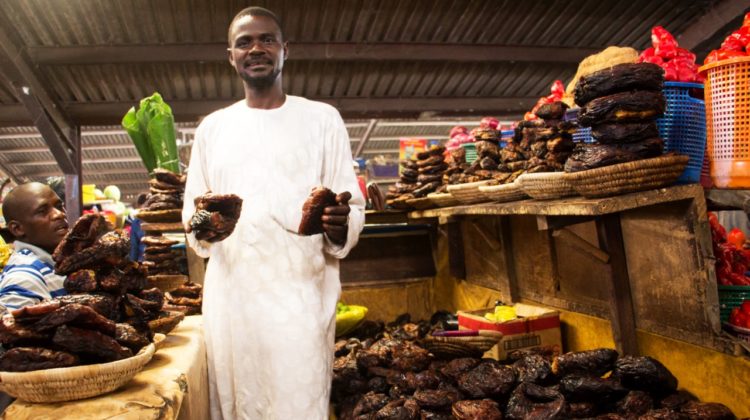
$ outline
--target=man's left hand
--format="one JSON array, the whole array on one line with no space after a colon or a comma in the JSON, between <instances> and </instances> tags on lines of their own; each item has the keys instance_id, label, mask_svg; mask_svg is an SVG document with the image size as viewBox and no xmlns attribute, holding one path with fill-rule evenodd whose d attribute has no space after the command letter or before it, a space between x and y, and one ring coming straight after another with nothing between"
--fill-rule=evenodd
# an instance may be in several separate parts
<instances>
[{"instance_id":1,"label":"man's left hand","mask_svg":"<svg viewBox=\"0 0 750 420\"><path fill-rule=\"evenodd\" d=\"M345 245L348 233L348 224L350 207L348 203L352 196L348 191L337 195L336 199L337 205L325 207L322 219L324 231L330 241L337 245Z\"/></svg>"}]
</instances>

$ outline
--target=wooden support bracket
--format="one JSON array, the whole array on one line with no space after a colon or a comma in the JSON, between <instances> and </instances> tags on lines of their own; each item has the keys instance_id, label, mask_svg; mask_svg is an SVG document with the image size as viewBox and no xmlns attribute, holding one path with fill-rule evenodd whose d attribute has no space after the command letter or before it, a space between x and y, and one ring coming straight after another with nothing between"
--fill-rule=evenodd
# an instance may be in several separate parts
<instances>
[{"instance_id":1,"label":"wooden support bracket","mask_svg":"<svg viewBox=\"0 0 750 420\"><path fill-rule=\"evenodd\" d=\"M564 241L569 245L604 264L608 264L610 261L610 255L598 248L568 229L562 228L564 229L555 230L552 234L553 238L558 238Z\"/></svg>"},{"instance_id":2,"label":"wooden support bracket","mask_svg":"<svg viewBox=\"0 0 750 420\"><path fill-rule=\"evenodd\" d=\"M613 336L617 349L621 354L634 355L638 354L635 319L627 264L619 213L602 215L596 223L600 247L610 255L611 283L611 321Z\"/></svg>"},{"instance_id":3,"label":"wooden support bracket","mask_svg":"<svg viewBox=\"0 0 750 420\"><path fill-rule=\"evenodd\" d=\"M564 227L577 224L591 221L596 218L592 216L553 216L537 215L536 217L538 230L555 230L564 228Z\"/></svg>"}]
</instances>

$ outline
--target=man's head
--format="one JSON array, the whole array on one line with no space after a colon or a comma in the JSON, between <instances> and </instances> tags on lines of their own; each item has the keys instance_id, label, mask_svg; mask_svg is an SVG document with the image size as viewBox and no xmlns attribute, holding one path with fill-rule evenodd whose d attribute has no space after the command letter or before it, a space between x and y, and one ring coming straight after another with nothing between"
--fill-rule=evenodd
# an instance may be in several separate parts
<instances>
[{"instance_id":1,"label":"man's head","mask_svg":"<svg viewBox=\"0 0 750 420\"><path fill-rule=\"evenodd\" d=\"M276 83L279 83L284 62L288 54L288 47L284 39L280 21L277 16L267 9L256 7L249 7L239 12L230 23L228 31L228 45L229 61L246 84L254 90L267 90Z\"/></svg>"},{"instance_id":2,"label":"man's head","mask_svg":"<svg viewBox=\"0 0 750 420\"><path fill-rule=\"evenodd\" d=\"M7 226L16 239L20 240L39 247L51 253L63 238L69 229L62 201L49 186L35 182L20 185L9 192L4 201L2 207Z\"/></svg>"}]
</instances>

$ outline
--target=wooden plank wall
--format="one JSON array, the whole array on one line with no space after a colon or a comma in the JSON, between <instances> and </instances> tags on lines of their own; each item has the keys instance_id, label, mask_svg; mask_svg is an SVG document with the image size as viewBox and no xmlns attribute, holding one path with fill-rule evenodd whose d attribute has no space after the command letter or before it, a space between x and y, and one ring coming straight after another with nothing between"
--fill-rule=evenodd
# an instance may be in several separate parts
<instances>
[{"instance_id":1,"label":"wooden plank wall","mask_svg":"<svg viewBox=\"0 0 750 420\"><path fill-rule=\"evenodd\" d=\"M714 332L718 332L718 307L709 236L704 207L698 206L692 199L622 212L621 222L637 328L696 344L714 348L718 346ZM528 300L563 309L605 318L610 316L609 288L610 280L606 254L599 250L595 222L586 222L555 230L539 230L535 216L487 216L461 218L466 261L466 281L499 291L504 300L510 300L509 272L505 256L505 246L511 246L516 278L517 300ZM502 238L499 231L501 217L510 217L511 239Z\"/></svg>"}]
</instances>

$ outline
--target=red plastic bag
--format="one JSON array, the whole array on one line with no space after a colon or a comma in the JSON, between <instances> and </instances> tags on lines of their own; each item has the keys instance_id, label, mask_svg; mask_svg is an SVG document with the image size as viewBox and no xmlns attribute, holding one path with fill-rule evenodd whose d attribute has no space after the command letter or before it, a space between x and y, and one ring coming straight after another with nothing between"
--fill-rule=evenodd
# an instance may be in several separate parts
<instances>
[{"instance_id":1,"label":"red plastic bag","mask_svg":"<svg viewBox=\"0 0 750 420\"><path fill-rule=\"evenodd\" d=\"M729 35L722 43L719 50L745 52L745 47L750 41L750 28L744 27Z\"/></svg>"},{"instance_id":2,"label":"red plastic bag","mask_svg":"<svg viewBox=\"0 0 750 420\"><path fill-rule=\"evenodd\" d=\"M492 117L483 117L480 121L480 127L485 128L497 129L499 122L496 118Z\"/></svg>"},{"instance_id":3,"label":"red plastic bag","mask_svg":"<svg viewBox=\"0 0 750 420\"><path fill-rule=\"evenodd\" d=\"M744 52L736 51L731 51L719 49L720 50L714 50L708 55L704 61L704 64L709 64L715 62L738 57L744 57L748 55Z\"/></svg>"},{"instance_id":4,"label":"red plastic bag","mask_svg":"<svg viewBox=\"0 0 750 420\"><path fill-rule=\"evenodd\" d=\"M655 50L655 54L663 58L673 58L677 56L677 50L678 46L676 41L672 35L661 26L655 26L652 30L651 35L652 43Z\"/></svg>"}]
</instances>

